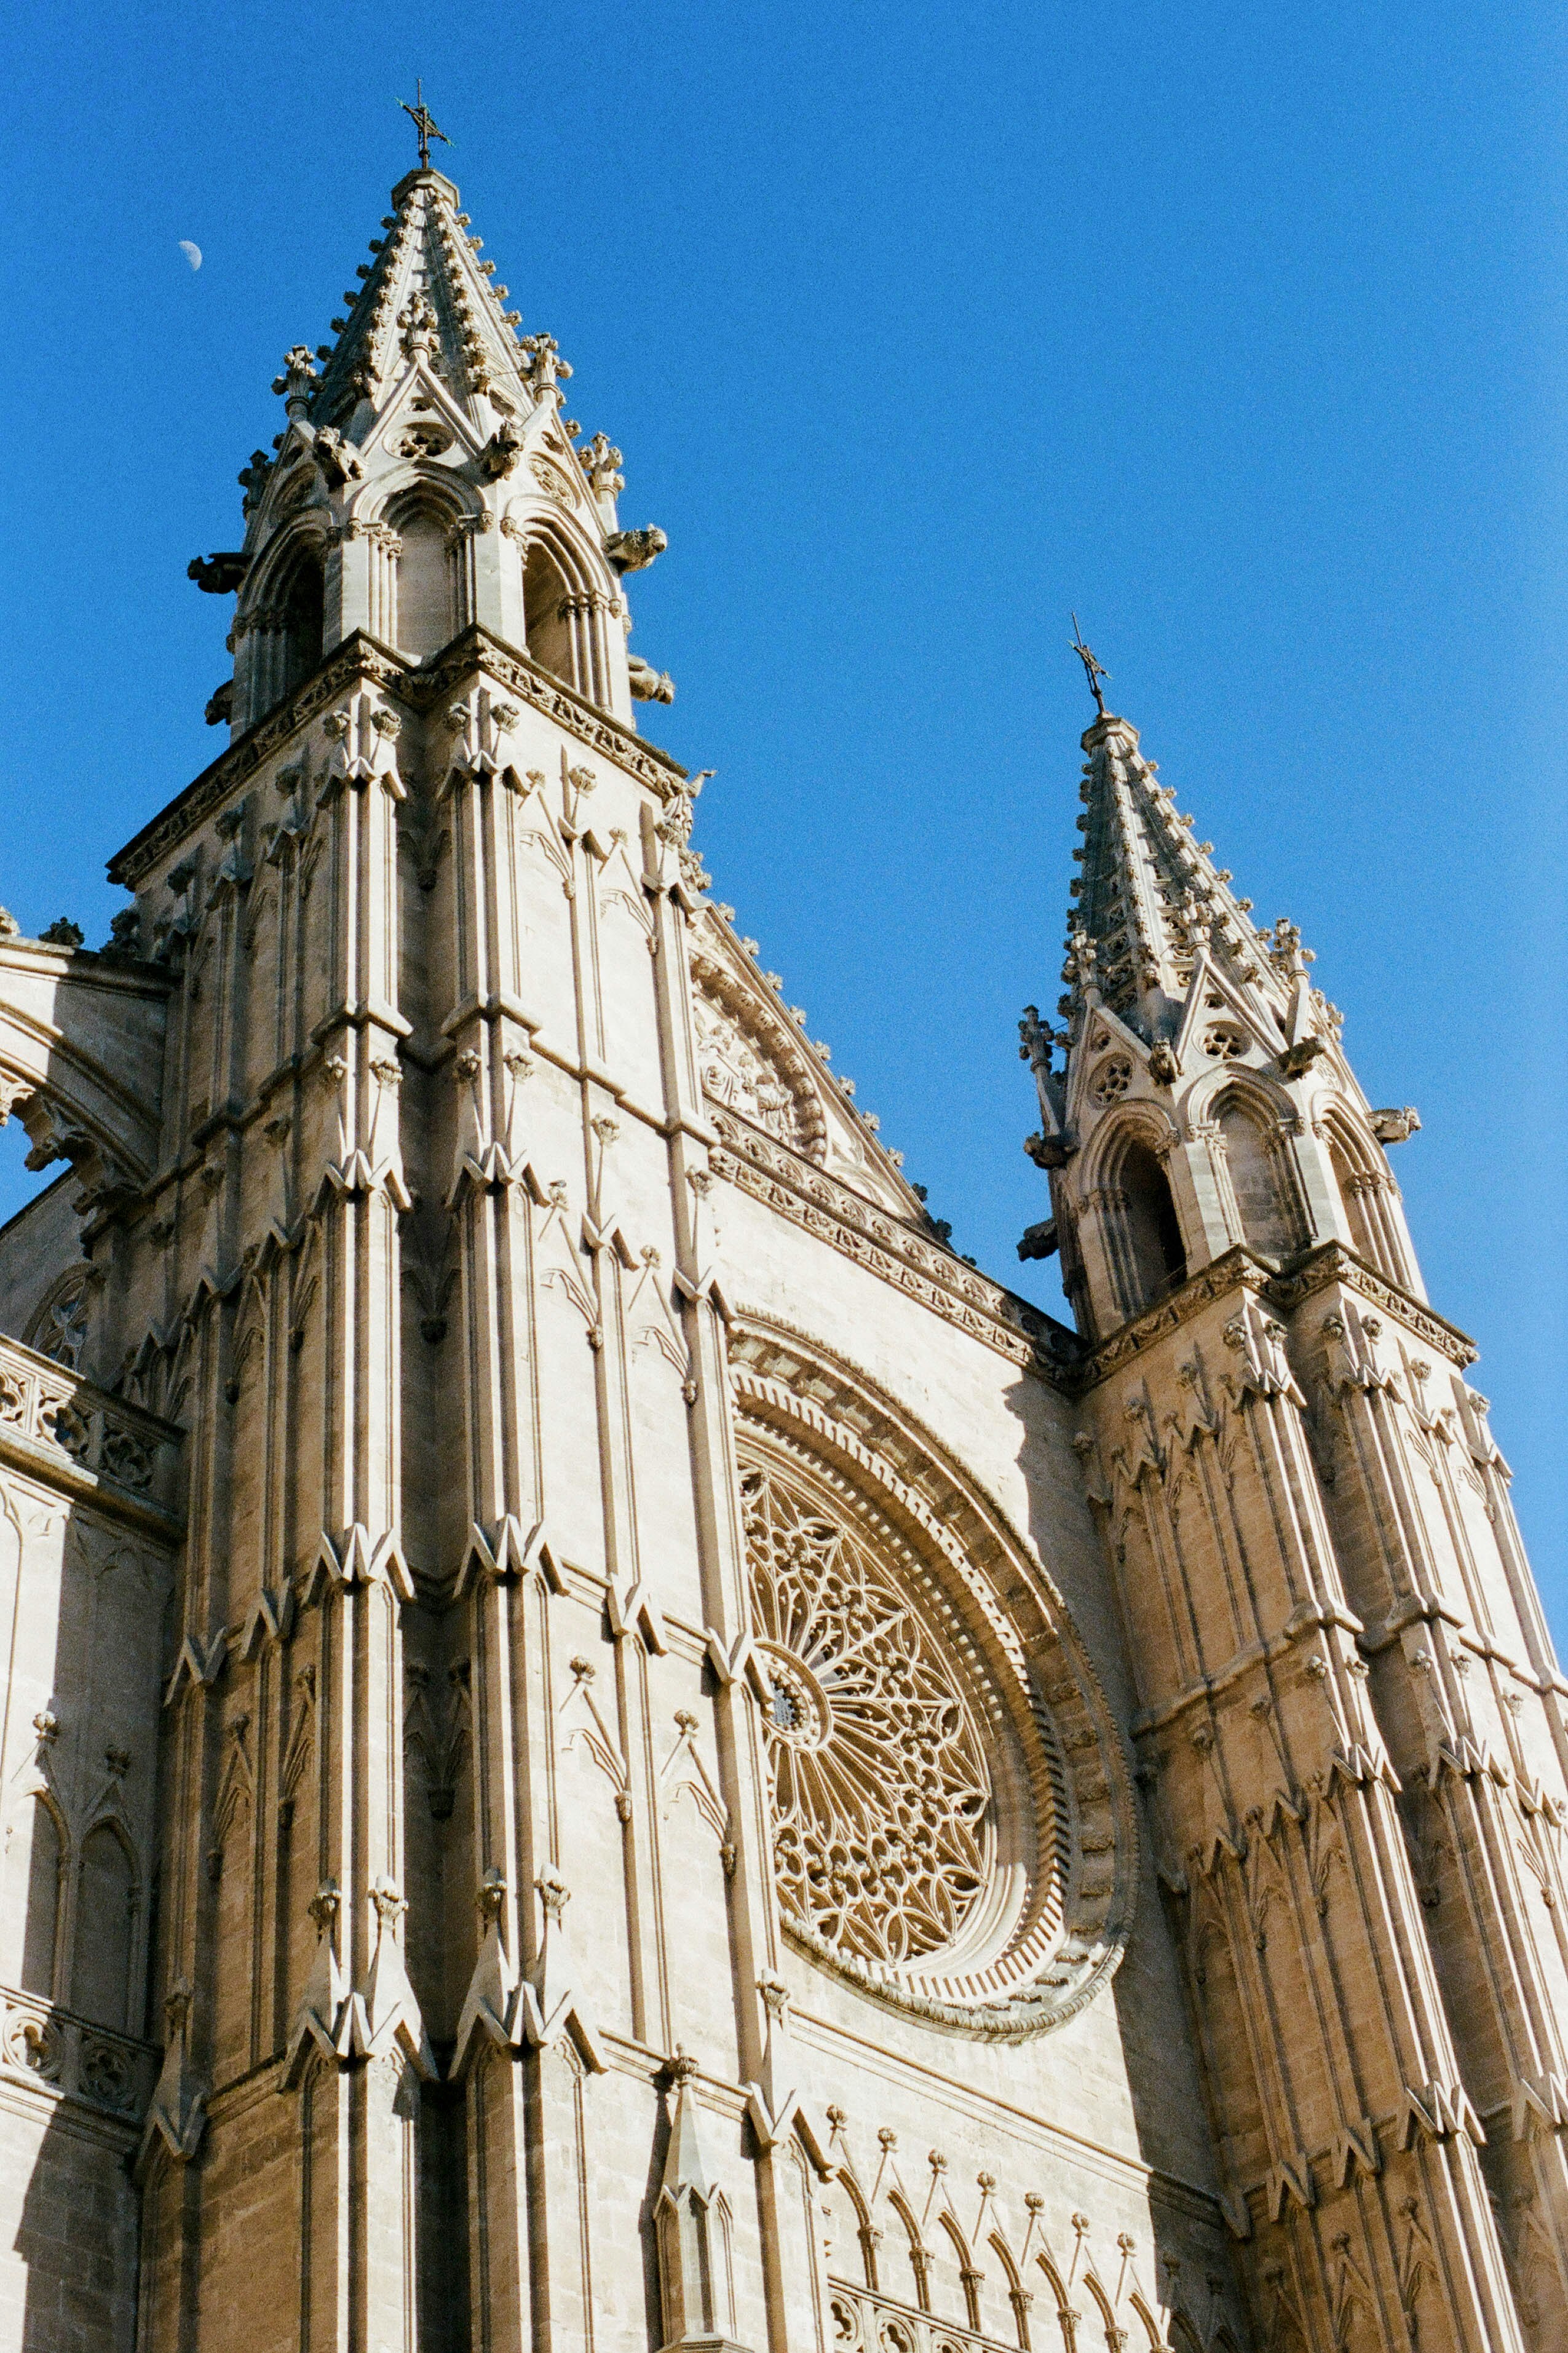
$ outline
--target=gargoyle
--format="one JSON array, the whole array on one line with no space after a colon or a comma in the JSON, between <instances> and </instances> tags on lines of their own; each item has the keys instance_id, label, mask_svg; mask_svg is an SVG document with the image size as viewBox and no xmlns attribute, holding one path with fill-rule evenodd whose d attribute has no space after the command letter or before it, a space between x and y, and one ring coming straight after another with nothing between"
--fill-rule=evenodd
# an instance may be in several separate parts
<instances>
[{"instance_id":1,"label":"gargoyle","mask_svg":"<svg viewBox=\"0 0 1568 2353\"><path fill-rule=\"evenodd\" d=\"M209 555L194 557L187 565L187 575L207 594L231 594L238 589L249 567L249 557L241 552L219 552Z\"/></svg>"},{"instance_id":2,"label":"gargoyle","mask_svg":"<svg viewBox=\"0 0 1568 2353\"><path fill-rule=\"evenodd\" d=\"M1418 1113L1414 1106L1408 1106L1374 1109L1371 1115L1373 1132L1380 1143L1386 1145L1407 1141L1410 1135L1421 1128L1422 1123Z\"/></svg>"},{"instance_id":3,"label":"gargoyle","mask_svg":"<svg viewBox=\"0 0 1568 2353\"><path fill-rule=\"evenodd\" d=\"M1314 1061L1328 1052L1326 1040L1313 1033L1308 1033L1295 1043L1284 1049L1278 1058L1281 1070L1287 1078L1298 1078L1305 1074Z\"/></svg>"},{"instance_id":4,"label":"gargoyle","mask_svg":"<svg viewBox=\"0 0 1568 2353\"><path fill-rule=\"evenodd\" d=\"M667 704L673 702L675 691L674 682L668 673L659 673L635 655L628 657L630 689L633 698Z\"/></svg>"},{"instance_id":5,"label":"gargoyle","mask_svg":"<svg viewBox=\"0 0 1568 2353\"><path fill-rule=\"evenodd\" d=\"M523 453L524 439L523 429L514 418L504 417L478 455L478 466L488 480L496 480L508 477L514 470Z\"/></svg>"},{"instance_id":6,"label":"gargoyle","mask_svg":"<svg viewBox=\"0 0 1568 2353\"><path fill-rule=\"evenodd\" d=\"M348 481L361 479L364 471L363 463L356 450L336 427L325 427L316 432L313 445L313 457L328 490L342 489Z\"/></svg>"},{"instance_id":7,"label":"gargoyle","mask_svg":"<svg viewBox=\"0 0 1568 2353\"><path fill-rule=\"evenodd\" d=\"M204 713L206 723L212 725L231 723L234 689L234 680L230 678L220 684L206 704Z\"/></svg>"},{"instance_id":8,"label":"gargoyle","mask_svg":"<svg viewBox=\"0 0 1568 2353\"><path fill-rule=\"evenodd\" d=\"M606 553L612 565L621 574L646 568L666 549L668 543L665 533L655 527L616 532L606 540Z\"/></svg>"}]
</instances>

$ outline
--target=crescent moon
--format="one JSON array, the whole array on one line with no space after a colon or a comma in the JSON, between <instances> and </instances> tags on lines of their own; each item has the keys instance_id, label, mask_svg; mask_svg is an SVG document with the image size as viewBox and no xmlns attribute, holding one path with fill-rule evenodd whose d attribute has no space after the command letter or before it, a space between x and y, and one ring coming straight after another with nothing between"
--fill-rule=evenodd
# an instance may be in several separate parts
<instances>
[{"instance_id":1,"label":"crescent moon","mask_svg":"<svg viewBox=\"0 0 1568 2353\"><path fill-rule=\"evenodd\" d=\"M187 259L193 271L198 270L202 265L203 257L200 248L193 241L181 239L178 246Z\"/></svg>"}]
</instances>

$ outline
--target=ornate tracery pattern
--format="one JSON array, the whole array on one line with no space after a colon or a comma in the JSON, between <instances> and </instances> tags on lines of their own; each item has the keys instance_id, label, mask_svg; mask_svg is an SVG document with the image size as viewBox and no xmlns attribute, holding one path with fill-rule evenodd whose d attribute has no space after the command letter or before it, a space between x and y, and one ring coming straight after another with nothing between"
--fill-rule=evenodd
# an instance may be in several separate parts
<instances>
[{"instance_id":1,"label":"ornate tracery pattern","mask_svg":"<svg viewBox=\"0 0 1568 2353\"><path fill-rule=\"evenodd\" d=\"M773 1804L775 1867L785 1916L835 1952L895 1969L951 1945L991 1879L995 1807L985 1756L969 1704L920 1616L862 1535L772 1464L743 1472L742 1493L757 1641L768 1697L764 1712Z\"/></svg>"}]
</instances>

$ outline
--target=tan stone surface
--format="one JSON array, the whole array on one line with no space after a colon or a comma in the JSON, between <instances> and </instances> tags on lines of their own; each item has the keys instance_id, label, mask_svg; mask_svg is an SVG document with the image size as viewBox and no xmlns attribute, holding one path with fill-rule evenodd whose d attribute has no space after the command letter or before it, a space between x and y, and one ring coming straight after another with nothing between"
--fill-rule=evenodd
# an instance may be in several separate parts
<instances>
[{"instance_id":1,"label":"tan stone surface","mask_svg":"<svg viewBox=\"0 0 1568 2353\"><path fill-rule=\"evenodd\" d=\"M627 580L664 542L620 522L620 452L572 443L551 339L517 340L450 182L410 174L330 353L286 355L281 447L247 468L245 544L195 565L202 586L237 594L229 747L113 861L136 899L107 954L0 941L0 1085L62 1183L1 1232L0 1415L5 1849L0 1926L0 2343L181 2353L747 2348L749 2353L968 2353L972 2347L1555 2348L1564 2312L1563 1696L1462 1341L1426 1305L1384 1150L1414 1120L1365 1103L1290 926L1259 934L1116 718L1091 728L1065 1028L1026 1018L1055 1228L1081 1341L961 1261L718 905L691 841L697 786L630 723L670 682L628 649Z\"/></svg>"}]
</instances>

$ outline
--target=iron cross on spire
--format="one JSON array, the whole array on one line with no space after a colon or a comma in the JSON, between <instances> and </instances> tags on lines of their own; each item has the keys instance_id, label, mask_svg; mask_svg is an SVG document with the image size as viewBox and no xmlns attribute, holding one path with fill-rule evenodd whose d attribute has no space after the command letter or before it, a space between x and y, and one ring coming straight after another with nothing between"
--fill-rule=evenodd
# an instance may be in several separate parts
<instances>
[{"instance_id":1,"label":"iron cross on spire","mask_svg":"<svg viewBox=\"0 0 1568 2353\"><path fill-rule=\"evenodd\" d=\"M436 123L424 103L422 94L422 79L417 79L417 105L410 109L405 101L398 101L402 110L409 115L415 125L418 142L420 167L428 169L429 165L429 142L433 138L450 145L453 143Z\"/></svg>"},{"instance_id":2,"label":"iron cross on spire","mask_svg":"<svg viewBox=\"0 0 1568 2353\"><path fill-rule=\"evenodd\" d=\"M1083 663L1090 691L1095 700L1098 714L1103 718L1107 714L1100 683L1101 680L1108 680L1110 675L1099 662L1092 650L1083 642L1081 630L1075 611L1072 615L1075 632L1072 648Z\"/></svg>"}]
</instances>

